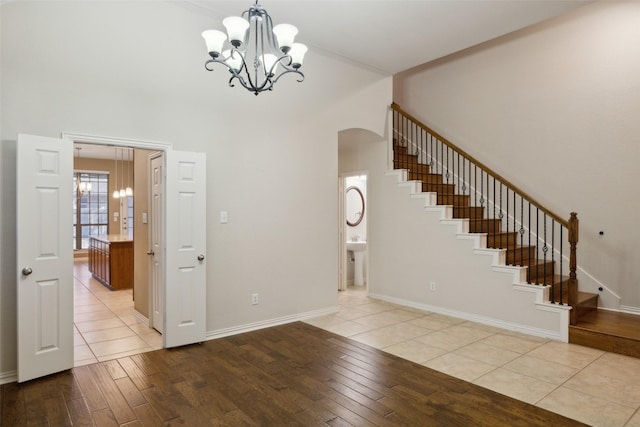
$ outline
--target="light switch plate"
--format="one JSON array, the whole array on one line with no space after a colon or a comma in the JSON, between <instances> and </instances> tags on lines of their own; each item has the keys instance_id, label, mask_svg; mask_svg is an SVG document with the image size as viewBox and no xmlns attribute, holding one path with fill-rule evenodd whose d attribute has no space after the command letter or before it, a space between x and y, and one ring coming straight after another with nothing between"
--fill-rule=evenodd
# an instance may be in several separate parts
<instances>
[{"instance_id":1,"label":"light switch plate","mask_svg":"<svg viewBox=\"0 0 640 427\"><path fill-rule=\"evenodd\" d=\"M228 215L227 211L221 211L220 214L220 223L222 224L226 224L228 221Z\"/></svg>"}]
</instances>

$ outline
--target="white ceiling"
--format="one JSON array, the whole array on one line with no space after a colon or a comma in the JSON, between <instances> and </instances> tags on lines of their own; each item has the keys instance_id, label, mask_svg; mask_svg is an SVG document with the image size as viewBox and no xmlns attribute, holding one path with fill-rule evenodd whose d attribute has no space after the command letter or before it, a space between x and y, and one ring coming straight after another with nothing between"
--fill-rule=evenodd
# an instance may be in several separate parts
<instances>
[{"instance_id":1,"label":"white ceiling","mask_svg":"<svg viewBox=\"0 0 640 427\"><path fill-rule=\"evenodd\" d=\"M559 15L571 9L590 3L591 0L298 0L260 0L259 2L270 14L275 23L291 23L299 28L298 40L310 46L309 56L315 49L347 58L386 74L394 74ZM188 0L181 2L185 6L211 16L211 29L225 30L221 22L225 16L239 15L254 2L248 0Z\"/></svg>"}]
</instances>

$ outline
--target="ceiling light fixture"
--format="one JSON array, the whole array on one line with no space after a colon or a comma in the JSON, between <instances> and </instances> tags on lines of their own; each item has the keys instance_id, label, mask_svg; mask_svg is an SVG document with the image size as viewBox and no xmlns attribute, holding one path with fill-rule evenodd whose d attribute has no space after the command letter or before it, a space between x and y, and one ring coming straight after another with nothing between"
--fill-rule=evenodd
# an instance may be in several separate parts
<instances>
[{"instance_id":1,"label":"ceiling light fixture","mask_svg":"<svg viewBox=\"0 0 640 427\"><path fill-rule=\"evenodd\" d=\"M118 178L118 150L116 146L115 150L115 154L114 159L115 164L114 183L114 190L112 196L115 200L120 198L120 191L116 188L118 188L117 184Z\"/></svg>"},{"instance_id":2,"label":"ceiling light fixture","mask_svg":"<svg viewBox=\"0 0 640 427\"><path fill-rule=\"evenodd\" d=\"M229 86L234 87L234 80L238 81L242 86L256 95L265 90L272 90L275 83L285 74L294 73L300 75L298 82L303 82L304 74L300 71L307 48L304 44L293 42L298 31L295 26L288 24L279 24L274 27L271 17L263 7L256 0L255 4L242 13L242 17L234 16L225 18L223 22L228 34L218 30L208 30L201 33L206 43L208 52L211 57L205 64L205 68L209 71L213 71L213 63L220 63L227 67L232 76L229 81ZM232 46L224 50L225 40Z\"/></svg>"},{"instance_id":3,"label":"ceiling light fixture","mask_svg":"<svg viewBox=\"0 0 640 427\"><path fill-rule=\"evenodd\" d=\"M85 182L81 181L81 173L77 173L77 186L76 190L82 197L86 191L88 193L92 190L92 186L91 182ZM81 147L75 147L75 148L77 152L77 157L79 161L80 158L80 153Z\"/></svg>"},{"instance_id":4,"label":"ceiling light fixture","mask_svg":"<svg viewBox=\"0 0 640 427\"><path fill-rule=\"evenodd\" d=\"M124 187L124 148L121 148L121 186L119 192L119 198L125 198L126 196L126 191Z\"/></svg>"},{"instance_id":5,"label":"ceiling light fixture","mask_svg":"<svg viewBox=\"0 0 640 427\"><path fill-rule=\"evenodd\" d=\"M132 154L132 149L127 149L127 162L128 160L127 167L127 184L128 184L125 190L126 196L133 196L133 190L130 183L131 183L130 170L132 161L130 159L130 154Z\"/></svg>"}]
</instances>

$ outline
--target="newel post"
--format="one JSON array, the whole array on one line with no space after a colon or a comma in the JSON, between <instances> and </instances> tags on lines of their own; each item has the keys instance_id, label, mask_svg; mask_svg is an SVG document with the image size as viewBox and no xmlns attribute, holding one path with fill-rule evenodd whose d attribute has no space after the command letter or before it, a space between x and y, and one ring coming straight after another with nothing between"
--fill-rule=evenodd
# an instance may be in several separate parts
<instances>
[{"instance_id":1,"label":"newel post","mask_svg":"<svg viewBox=\"0 0 640 427\"><path fill-rule=\"evenodd\" d=\"M579 238L579 221L577 217L577 213L571 212L568 224L568 238L570 246L570 252L569 267L570 269L568 295L568 303L572 308L570 315L570 324L574 326L577 322L576 308L578 300L578 286L576 270L577 270L577 251L576 249Z\"/></svg>"}]
</instances>

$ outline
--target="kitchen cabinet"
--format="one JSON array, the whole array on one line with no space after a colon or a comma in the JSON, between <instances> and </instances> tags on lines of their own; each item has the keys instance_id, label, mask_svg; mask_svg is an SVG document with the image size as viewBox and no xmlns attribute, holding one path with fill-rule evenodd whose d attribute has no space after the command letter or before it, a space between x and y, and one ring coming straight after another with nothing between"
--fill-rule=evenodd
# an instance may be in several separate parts
<instances>
[{"instance_id":1,"label":"kitchen cabinet","mask_svg":"<svg viewBox=\"0 0 640 427\"><path fill-rule=\"evenodd\" d=\"M129 236L109 234L111 235L90 236L89 247L89 270L95 278L108 288L112 290L117 290L131 288L133 287L133 241Z\"/></svg>"}]
</instances>

